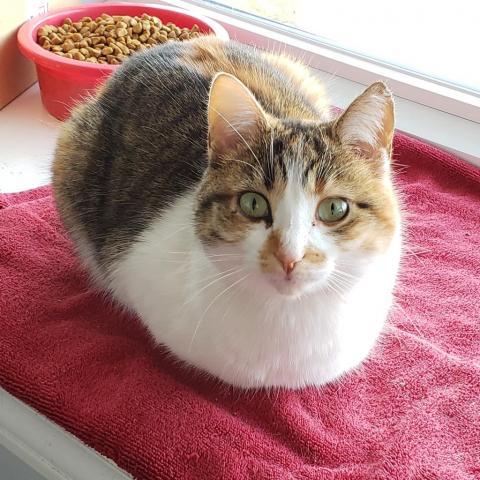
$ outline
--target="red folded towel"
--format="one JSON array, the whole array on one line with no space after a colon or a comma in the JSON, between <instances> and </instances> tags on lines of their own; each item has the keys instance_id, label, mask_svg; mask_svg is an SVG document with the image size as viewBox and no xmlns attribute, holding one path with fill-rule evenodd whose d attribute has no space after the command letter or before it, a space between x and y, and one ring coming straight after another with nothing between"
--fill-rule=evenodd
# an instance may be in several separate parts
<instances>
[{"instance_id":1,"label":"red folded towel","mask_svg":"<svg viewBox=\"0 0 480 480\"><path fill-rule=\"evenodd\" d=\"M440 479L473 480L480 476L480 172L437 149L398 134L395 140L395 160L399 164L398 183L404 195L408 213L407 248L397 294L398 304L376 349L363 367L325 388L291 392L243 392L221 385L177 364L154 345L136 320L120 313L89 287L57 218L49 188L0 198L0 384L140 479L366 479Z\"/></svg>"}]
</instances>

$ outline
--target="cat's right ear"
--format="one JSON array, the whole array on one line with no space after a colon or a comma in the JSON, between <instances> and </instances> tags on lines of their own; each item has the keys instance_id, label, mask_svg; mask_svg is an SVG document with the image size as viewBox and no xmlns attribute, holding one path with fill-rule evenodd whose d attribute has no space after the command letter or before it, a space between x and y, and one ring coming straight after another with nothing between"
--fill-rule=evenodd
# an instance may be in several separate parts
<instances>
[{"instance_id":1,"label":"cat's right ear","mask_svg":"<svg viewBox=\"0 0 480 480\"><path fill-rule=\"evenodd\" d=\"M208 107L208 139L209 149L216 155L222 156L229 151L234 150L240 144L248 146L252 140L256 137L266 128L267 122L265 113L250 91L242 82L232 75L223 72L216 75L211 84Z\"/></svg>"}]
</instances>

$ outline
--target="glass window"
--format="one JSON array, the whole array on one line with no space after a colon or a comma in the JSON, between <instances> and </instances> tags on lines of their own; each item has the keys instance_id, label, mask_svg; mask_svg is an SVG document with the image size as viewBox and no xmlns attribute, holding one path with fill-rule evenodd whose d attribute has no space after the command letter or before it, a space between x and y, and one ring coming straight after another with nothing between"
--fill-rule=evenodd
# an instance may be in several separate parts
<instances>
[{"instance_id":1,"label":"glass window","mask_svg":"<svg viewBox=\"0 0 480 480\"><path fill-rule=\"evenodd\" d=\"M480 95L480 2L470 0L442 1L424 0L393 2L382 0L336 0L325 2L310 0L225 0L211 3L248 13L290 26L312 35L319 41L364 57L418 74Z\"/></svg>"}]
</instances>

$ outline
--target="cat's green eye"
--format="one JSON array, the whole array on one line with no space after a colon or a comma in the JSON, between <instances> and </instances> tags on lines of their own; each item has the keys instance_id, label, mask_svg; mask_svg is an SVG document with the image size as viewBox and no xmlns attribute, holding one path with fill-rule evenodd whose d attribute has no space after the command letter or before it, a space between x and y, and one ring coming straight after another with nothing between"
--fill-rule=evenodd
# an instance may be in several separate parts
<instances>
[{"instance_id":1,"label":"cat's green eye","mask_svg":"<svg viewBox=\"0 0 480 480\"><path fill-rule=\"evenodd\" d=\"M333 197L324 199L318 206L317 214L318 218L325 223L331 223L338 222L346 216L348 212L348 203L344 199L336 197Z\"/></svg>"},{"instance_id":2,"label":"cat's green eye","mask_svg":"<svg viewBox=\"0 0 480 480\"><path fill-rule=\"evenodd\" d=\"M256 218L264 218L269 216L269 205L267 200L261 194L254 192L246 192L241 195L239 199L239 204L240 208L245 215L249 217Z\"/></svg>"}]
</instances>

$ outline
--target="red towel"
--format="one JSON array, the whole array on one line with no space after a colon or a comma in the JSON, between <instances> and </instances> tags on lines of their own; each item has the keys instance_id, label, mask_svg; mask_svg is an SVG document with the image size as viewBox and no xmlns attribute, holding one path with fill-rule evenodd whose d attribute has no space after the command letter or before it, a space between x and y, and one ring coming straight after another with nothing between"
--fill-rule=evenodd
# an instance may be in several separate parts
<instances>
[{"instance_id":1,"label":"red towel","mask_svg":"<svg viewBox=\"0 0 480 480\"><path fill-rule=\"evenodd\" d=\"M49 188L0 198L0 384L140 479L366 479L414 479L471 480L480 478L480 172L448 154L399 134L395 140L395 160L399 164L397 177L408 211L407 248L397 292L398 306L371 357L361 368L328 387L292 392L243 392L219 384L180 366L154 345L137 321L118 312L89 287L57 218Z\"/></svg>"}]
</instances>

